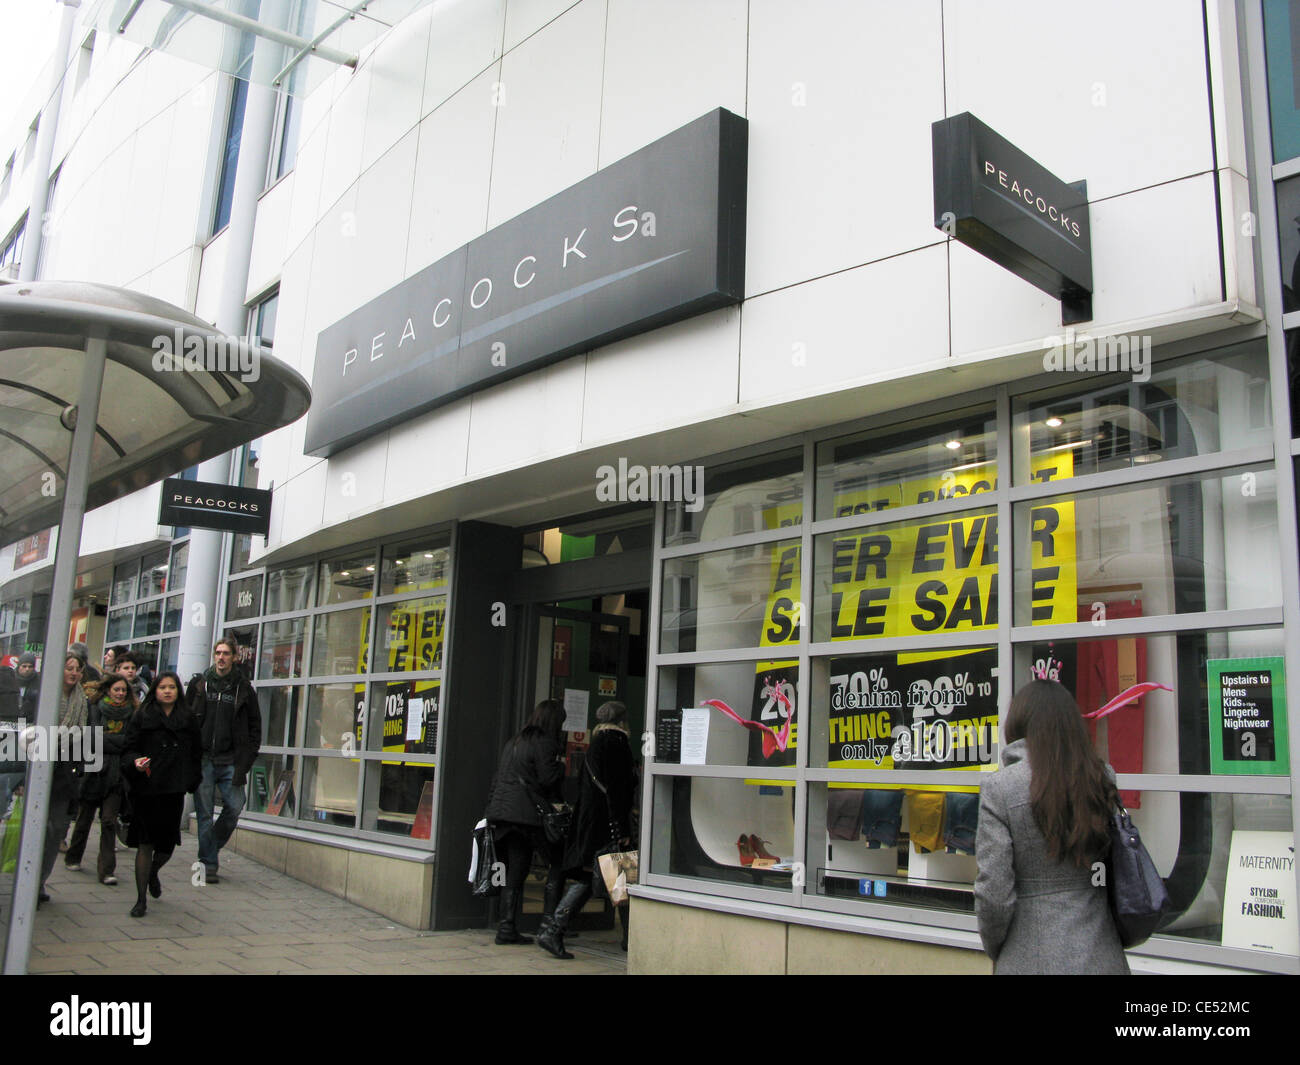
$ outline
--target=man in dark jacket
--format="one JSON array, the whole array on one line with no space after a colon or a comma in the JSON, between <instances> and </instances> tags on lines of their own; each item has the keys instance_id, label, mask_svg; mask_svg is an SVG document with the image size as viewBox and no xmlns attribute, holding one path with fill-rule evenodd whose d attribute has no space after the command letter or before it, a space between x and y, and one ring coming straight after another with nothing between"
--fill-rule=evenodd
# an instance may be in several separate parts
<instances>
[{"instance_id":1,"label":"man in dark jacket","mask_svg":"<svg viewBox=\"0 0 1300 1065\"><path fill-rule=\"evenodd\" d=\"M245 783L260 748L261 734L260 707L253 687L233 666L238 652L234 641L223 638L214 645L214 665L191 683L187 694L190 708L199 720L202 740L202 781L194 796L198 827L198 857L205 867L207 884L218 883L219 852L233 833L246 800ZM220 790L222 813L214 825L213 818L216 793Z\"/></svg>"},{"instance_id":2,"label":"man in dark jacket","mask_svg":"<svg viewBox=\"0 0 1300 1065\"><path fill-rule=\"evenodd\" d=\"M36 721L40 685L40 676L36 669L37 657L33 652L26 652L20 656L16 672L20 687L20 701L19 716L25 718L29 724Z\"/></svg>"}]
</instances>

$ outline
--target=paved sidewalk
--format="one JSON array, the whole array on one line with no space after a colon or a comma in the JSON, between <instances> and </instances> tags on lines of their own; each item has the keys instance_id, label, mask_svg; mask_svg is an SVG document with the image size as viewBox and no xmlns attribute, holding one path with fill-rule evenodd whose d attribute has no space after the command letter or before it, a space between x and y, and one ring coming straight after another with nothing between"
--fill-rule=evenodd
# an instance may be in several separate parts
<instances>
[{"instance_id":1,"label":"paved sidewalk","mask_svg":"<svg viewBox=\"0 0 1300 1065\"><path fill-rule=\"evenodd\" d=\"M553 959L535 946L497 947L487 929L465 932L419 932L227 851L222 854L221 883L198 888L190 883L193 839L189 837L161 873L163 893L159 900L149 899L147 917L132 920L127 913L134 902L133 851L118 851L120 885L111 887L98 884L91 863L80 873L67 872L60 859L49 881L51 900L39 909L29 972L57 974L234 974L238 973L369 974L624 974L627 965L615 931L585 931L569 947L577 957L572 962Z\"/></svg>"}]
</instances>

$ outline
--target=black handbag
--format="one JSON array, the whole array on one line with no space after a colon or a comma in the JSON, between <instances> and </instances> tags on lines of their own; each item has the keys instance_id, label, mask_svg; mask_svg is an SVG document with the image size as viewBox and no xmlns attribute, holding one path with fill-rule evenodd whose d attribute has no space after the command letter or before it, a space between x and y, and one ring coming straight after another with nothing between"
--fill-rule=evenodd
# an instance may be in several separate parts
<instances>
[{"instance_id":1,"label":"black handbag","mask_svg":"<svg viewBox=\"0 0 1300 1065\"><path fill-rule=\"evenodd\" d=\"M474 831L474 844L476 852L476 861L472 889L473 896L483 898L497 897L501 892L500 877L493 876L498 866L494 835L490 824Z\"/></svg>"},{"instance_id":2,"label":"black handbag","mask_svg":"<svg viewBox=\"0 0 1300 1065\"><path fill-rule=\"evenodd\" d=\"M1125 948L1140 945L1152 935L1163 920L1170 903L1166 888L1126 809L1118 803L1110 818L1111 851L1107 881L1108 901L1121 944Z\"/></svg>"},{"instance_id":3,"label":"black handbag","mask_svg":"<svg viewBox=\"0 0 1300 1065\"><path fill-rule=\"evenodd\" d=\"M563 843L567 838L571 829L573 820L573 807L566 803L552 803L545 800L534 785L522 773L517 771L517 779L537 811L546 840L553 844ZM519 742L516 739L515 750Z\"/></svg>"},{"instance_id":4,"label":"black handbag","mask_svg":"<svg viewBox=\"0 0 1300 1065\"><path fill-rule=\"evenodd\" d=\"M542 823L543 831L548 842L554 844L563 843L567 838L572 828L573 816L573 809L569 804L563 803L546 805L539 803L538 808Z\"/></svg>"}]
</instances>

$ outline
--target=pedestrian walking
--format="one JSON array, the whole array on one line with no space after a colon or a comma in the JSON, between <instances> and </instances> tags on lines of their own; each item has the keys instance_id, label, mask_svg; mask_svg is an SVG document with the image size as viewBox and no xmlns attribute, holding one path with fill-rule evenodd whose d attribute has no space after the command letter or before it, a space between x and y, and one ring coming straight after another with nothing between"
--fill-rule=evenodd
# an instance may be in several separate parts
<instances>
[{"instance_id":1,"label":"pedestrian walking","mask_svg":"<svg viewBox=\"0 0 1300 1065\"><path fill-rule=\"evenodd\" d=\"M192 681L188 694L189 704L200 724L202 740L202 779L194 797L198 834L198 857L205 867L206 884L219 883L219 853L233 833L246 800L246 781L261 746L261 715L256 693L251 683L233 667L239 652L235 641L223 637L214 644L214 665ZM215 823L213 819L216 797L219 792L223 811Z\"/></svg>"},{"instance_id":2,"label":"pedestrian walking","mask_svg":"<svg viewBox=\"0 0 1300 1065\"><path fill-rule=\"evenodd\" d=\"M547 854L548 844L543 831L542 812L546 804L560 801L564 770L561 740L565 709L557 700L546 699L538 703L526 726L503 747L490 792L485 814L499 854L505 856L505 882L499 900L499 920L495 942L500 945L533 943L533 938L518 934L517 923L525 881L531 866L534 849Z\"/></svg>"},{"instance_id":3,"label":"pedestrian walking","mask_svg":"<svg viewBox=\"0 0 1300 1065\"><path fill-rule=\"evenodd\" d=\"M141 660L135 652L123 651L115 655L116 667L116 672L125 678L132 690L136 703L141 704L150 687L139 672Z\"/></svg>"},{"instance_id":4,"label":"pedestrian walking","mask_svg":"<svg viewBox=\"0 0 1300 1065\"><path fill-rule=\"evenodd\" d=\"M138 848L134 865L137 900L129 915L139 918L147 914L146 891L156 900L163 892L158 874L180 843L180 826L185 794L194 791L201 781L201 741L197 720L185 703L180 676L170 671L160 673L139 709L130 717L126 729L121 764L130 789L132 809L127 845Z\"/></svg>"},{"instance_id":5,"label":"pedestrian walking","mask_svg":"<svg viewBox=\"0 0 1300 1065\"><path fill-rule=\"evenodd\" d=\"M52 871L70 822L78 793L81 765L71 761L58 759L54 743L47 744L47 755L52 763L51 785L42 862L41 888L38 897L38 904L50 901L46 883ZM59 725L65 729L82 727L88 723L88 703L82 684L83 674L81 658L70 650L65 657L60 700Z\"/></svg>"},{"instance_id":6,"label":"pedestrian walking","mask_svg":"<svg viewBox=\"0 0 1300 1065\"><path fill-rule=\"evenodd\" d=\"M116 830L124 796L121 757L125 747L126 725L139 706L126 676L109 673L100 684L98 696L91 701L88 719L91 727L100 731L103 766L97 771L86 770L82 775L79 806L65 860L66 869L73 872L79 871L96 813L100 815L101 829L96 871L99 882L109 886L116 885Z\"/></svg>"},{"instance_id":7,"label":"pedestrian walking","mask_svg":"<svg viewBox=\"0 0 1300 1065\"><path fill-rule=\"evenodd\" d=\"M20 655L16 671L20 689L19 717L24 718L29 724L35 722L37 713L40 684L40 674L36 671L37 656L30 651Z\"/></svg>"},{"instance_id":8,"label":"pedestrian walking","mask_svg":"<svg viewBox=\"0 0 1300 1065\"><path fill-rule=\"evenodd\" d=\"M1056 681L1034 680L1014 694L1006 720L1000 771L982 780L976 846L978 872L974 887L976 914L984 949L994 961L996 974L1127 974L1129 969L1109 908L1106 886L1094 874L1094 865L1110 853L1109 818L1117 800L1114 772L1093 750L1079 707L1069 692Z\"/></svg>"},{"instance_id":9,"label":"pedestrian walking","mask_svg":"<svg viewBox=\"0 0 1300 1065\"><path fill-rule=\"evenodd\" d=\"M81 663L84 683L97 683L102 677L100 670L90 663L87 645L83 642L75 642L68 649L68 653L75 655Z\"/></svg>"},{"instance_id":10,"label":"pedestrian walking","mask_svg":"<svg viewBox=\"0 0 1300 1065\"><path fill-rule=\"evenodd\" d=\"M557 958L570 959L574 956L564 949L564 938L570 922L591 896L593 877L601 876L596 859L597 853L613 843L618 851L632 848L631 817L636 771L626 723L627 710L623 703L611 700L597 709L597 723L584 761L574 825L563 859L563 880L573 881L559 897L553 912L544 922L537 939L538 945ZM625 903L617 907L622 925L622 948L627 949L629 909Z\"/></svg>"},{"instance_id":11,"label":"pedestrian walking","mask_svg":"<svg viewBox=\"0 0 1300 1065\"><path fill-rule=\"evenodd\" d=\"M8 665L0 665L0 728L10 734L6 738L11 750L16 753L17 747L16 735L21 703L21 687L15 669ZM15 788L23 784L25 777L25 765L15 757L0 762L0 817L7 811Z\"/></svg>"}]
</instances>

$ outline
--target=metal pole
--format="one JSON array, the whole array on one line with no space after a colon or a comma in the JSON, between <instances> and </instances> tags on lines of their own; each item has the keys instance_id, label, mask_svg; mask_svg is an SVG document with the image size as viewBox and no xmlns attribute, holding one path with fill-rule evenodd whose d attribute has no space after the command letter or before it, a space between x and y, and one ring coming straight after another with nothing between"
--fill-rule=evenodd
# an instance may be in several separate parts
<instances>
[{"instance_id":1,"label":"metal pole","mask_svg":"<svg viewBox=\"0 0 1300 1065\"><path fill-rule=\"evenodd\" d=\"M76 570L90 476L90 467L107 352L106 339L93 336L87 340L70 453L56 550L36 725L49 737L58 720L64 660L71 615ZM4 963L4 974L26 974L32 939L38 895L41 889L41 872L52 777L52 764L49 757L30 763L26 785L23 828L18 858ZM51 743L45 743L46 754L53 754Z\"/></svg>"},{"instance_id":2,"label":"metal pole","mask_svg":"<svg viewBox=\"0 0 1300 1065\"><path fill-rule=\"evenodd\" d=\"M273 42L294 48L310 50L313 54L336 64L356 68L359 57L309 40L279 28L222 8L201 0L163 0L172 6L213 20Z\"/></svg>"},{"instance_id":3,"label":"metal pole","mask_svg":"<svg viewBox=\"0 0 1300 1065\"><path fill-rule=\"evenodd\" d=\"M247 92L229 223L224 237L226 248L216 320L217 329L234 337L250 333L245 302L258 204L268 168L278 94L267 86L270 73L279 65L283 49L266 39L256 41ZM221 568L223 533L215 530L195 528L191 533L183 606L184 620L178 646L178 671L184 680L210 666L215 621L222 612L220 594L223 587ZM230 483L231 458L228 453L205 462L196 473L200 481ZM280 25L289 14L283 0L264 0L261 11L268 25Z\"/></svg>"},{"instance_id":4,"label":"metal pole","mask_svg":"<svg viewBox=\"0 0 1300 1065\"><path fill-rule=\"evenodd\" d=\"M1293 433L1287 383L1290 377L1286 351L1286 334L1282 326L1283 282L1276 264L1280 246L1268 122L1266 68L1262 4L1257 0L1250 0L1242 5L1238 25L1244 25L1246 41L1246 128L1252 144L1260 259L1267 323L1275 456L1279 567L1278 578L1282 591L1286 691L1292 792L1291 799L1292 847L1300 817L1300 788L1295 787L1300 766L1300 730L1297 712L1300 707L1300 604L1297 600L1297 589L1300 585L1300 560L1297 556L1297 503L1290 444ZM1300 866L1293 864L1293 873L1300 893Z\"/></svg>"}]
</instances>

